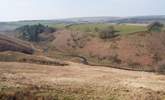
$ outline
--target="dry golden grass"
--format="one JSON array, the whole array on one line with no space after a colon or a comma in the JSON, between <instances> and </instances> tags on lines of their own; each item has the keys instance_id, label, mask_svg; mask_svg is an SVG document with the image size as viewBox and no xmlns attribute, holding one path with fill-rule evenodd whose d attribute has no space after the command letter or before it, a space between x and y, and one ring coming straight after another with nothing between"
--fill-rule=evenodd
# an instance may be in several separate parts
<instances>
[{"instance_id":1,"label":"dry golden grass","mask_svg":"<svg viewBox=\"0 0 165 100\"><path fill-rule=\"evenodd\" d=\"M1 62L0 65L0 74L1 72L0 79L0 98L16 98L16 100L165 100L165 76L152 73L143 72L129 71L122 70L97 66L99 67L93 66L89 66L75 63L67 62L71 65L67 66L54 66L42 65L23 63L19 63L13 62L9 63Z\"/></svg>"}]
</instances>

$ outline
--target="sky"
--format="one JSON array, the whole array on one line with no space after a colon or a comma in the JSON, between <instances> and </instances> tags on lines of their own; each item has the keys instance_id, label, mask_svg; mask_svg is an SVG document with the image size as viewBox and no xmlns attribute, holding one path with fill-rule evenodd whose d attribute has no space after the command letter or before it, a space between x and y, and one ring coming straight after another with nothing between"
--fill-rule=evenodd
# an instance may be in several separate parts
<instances>
[{"instance_id":1,"label":"sky","mask_svg":"<svg viewBox=\"0 0 165 100\"><path fill-rule=\"evenodd\" d=\"M0 0L0 21L10 21L27 20L31 20L50 19L73 18L74 17L89 17L108 16L122 17L133 16L156 15L165 15L165 0Z\"/></svg>"}]
</instances>

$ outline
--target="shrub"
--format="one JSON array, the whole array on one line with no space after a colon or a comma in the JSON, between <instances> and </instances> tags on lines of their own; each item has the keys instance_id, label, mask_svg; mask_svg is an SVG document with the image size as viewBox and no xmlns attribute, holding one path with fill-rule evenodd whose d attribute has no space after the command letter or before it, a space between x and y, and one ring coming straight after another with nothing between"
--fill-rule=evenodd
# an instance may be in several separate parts
<instances>
[{"instance_id":1,"label":"shrub","mask_svg":"<svg viewBox=\"0 0 165 100\"><path fill-rule=\"evenodd\" d=\"M141 68L142 65L140 63L133 61L130 59L129 58L127 63L130 68L134 68L138 69Z\"/></svg>"},{"instance_id":2,"label":"shrub","mask_svg":"<svg viewBox=\"0 0 165 100\"><path fill-rule=\"evenodd\" d=\"M158 22L153 22L155 23L151 23L148 27L148 31L151 32L161 32L164 26L162 23Z\"/></svg>"},{"instance_id":3,"label":"shrub","mask_svg":"<svg viewBox=\"0 0 165 100\"><path fill-rule=\"evenodd\" d=\"M118 54L115 53L113 54L107 58L108 60L115 64L121 64L122 62L122 60L120 59ZM105 57L105 59L106 59L106 58Z\"/></svg>"},{"instance_id":4,"label":"shrub","mask_svg":"<svg viewBox=\"0 0 165 100\"><path fill-rule=\"evenodd\" d=\"M114 37L118 35L114 34L117 32L114 28L113 26L109 26L109 27L105 29L100 31L99 37L102 39L109 39Z\"/></svg>"},{"instance_id":5,"label":"shrub","mask_svg":"<svg viewBox=\"0 0 165 100\"><path fill-rule=\"evenodd\" d=\"M99 32L99 28L97 27L95 27L94 30L95 32Z\"/></svg>"},{"instance_id":6,"label":"shrub","mask_svg":"<svg viewBox=\"0 0 165 100\"><path fill-rule=\"evenodd\" d=\"M154 62L158 62L162 60L161 55L157 53L155 55L154 53L153 59L156 61Z\"/></svg>"},{"instance_id":7,"label":"shrub","mask_svg":"<svg viewBox=\"0 0 165 100\"><path fill-rule=\"evenodd\" d=\"M158 65L156 69L156 72L163 74L165 74L165 61L161 61L163 62L158 63Z\"/></svg>"}]
</instances>

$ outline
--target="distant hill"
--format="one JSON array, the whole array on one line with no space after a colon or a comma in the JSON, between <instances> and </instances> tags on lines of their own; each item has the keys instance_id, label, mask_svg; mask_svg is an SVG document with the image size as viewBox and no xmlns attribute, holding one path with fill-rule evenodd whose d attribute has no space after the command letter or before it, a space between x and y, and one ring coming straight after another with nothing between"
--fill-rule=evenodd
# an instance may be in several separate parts
<instances>
[{"instance_id":1,"label":"distant hill","mask_svg":"<svg viewBox=\"0 0 165 100\"><path fill-rule=\"evenodd\" d=\"M127 17L122 18L124 17L88 17L72 18L65 19L51 20L32 20L11 22L0 22L0 32L3 31L10 31L14 29L24 25L28 25L39 24L39 23L45 25L63 24L71 24L88 23L149 23L157 21L164 23L165 23L165 15L158 15L160 16L156 15L158 16L143 16Z\"/></svg>"},{"instance_id":2,"label":"distant hill","mask_svg":"<svg viewBox=\"0 0 165 100\"><path fill-rule=\"evenodd\" d=\"M121 19L113 21L109 21L111 22L118 23L149 23L157 21L163 23L165 23L165 15L161 15L159 16L144 16L130 17Z\"/></svg>"},{"instance_id":3,"label":"distant hill","mask_svg":"<svg viewBox=\"0 0 165 100\"><path fill-rule=\"evenodd\" d=\"M79 18L75 18L63 19L63 21L70 21L76 23L103 23L107 22L116 21L122 19L121 17L81 17Z\"/></svg>"},{"instance_id":4,"label":"distant hill","mask_svg":"<svg viewBox=\"0 0 165 100\"><path fill-rule=\"evenodd\" d=\"M143 16L127 17L89 17L75 18L65 19L62 21L66 22L64 21L69 21L77 23L149 23L157 21L164 23L165 23L165 15L157 15L153 16Z\"/></svg>"},{"instance_id":5,"label":"distant hill","mask_svg":"<svg viewBox=\"0 0 165 100\"><path fill-rule=\"evenodd\" d=\"M29 20L25 21L21 21L9 22L0 22L0 32L9 31L15 30L16 28L26 25L42 24L45 25L51 25L64 23L65 24L70 24L74 23L74 22L62 20Z\"/></svg>"}]
</instances>

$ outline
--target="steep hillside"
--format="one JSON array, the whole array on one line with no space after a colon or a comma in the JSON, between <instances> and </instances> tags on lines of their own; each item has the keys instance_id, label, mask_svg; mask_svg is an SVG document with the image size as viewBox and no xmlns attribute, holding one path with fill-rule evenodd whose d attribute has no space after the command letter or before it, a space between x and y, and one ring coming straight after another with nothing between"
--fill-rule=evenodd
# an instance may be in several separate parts
<instances>
[{"instance_id":1,"label":"steep hillside","mask_svg":"<svg viewBox=\"0 0 165 100\"><path fill-rule=\"evenodd\" d=\"M32 48L32 45L26 42L13 38L3 35L0 35L0 51L16 51L25 53L29 54L33 54L34 52L34 48Z\"/></svg>"},{"instance_id":2,"label":"steep hillside","mask_svg":"<svg viewBox=\"0 0 165 100\"><path fill-rule=\"evenodd\" d=\"M130 69L139 70L154 71L158 68L157 64L164 61L165 59L165 52L164 54L165 46L165 32L159 33L138 32L130 35L124 36L119 36L115 38L106 41L98 38L99 37L86 36L86 39L84 39L84 33L76 31L60 30L62 31L55 32L54 35L57 38L51 43L50 44L50 56L54 56L51 54L53 54L58 51L59 52L66 55L66 54L71 55L80 55L86 58L92 64L99 64L107 66L115 67L119 68ZM73 37L74 33L76 35Z\"/></svg>"}]
</instances>

